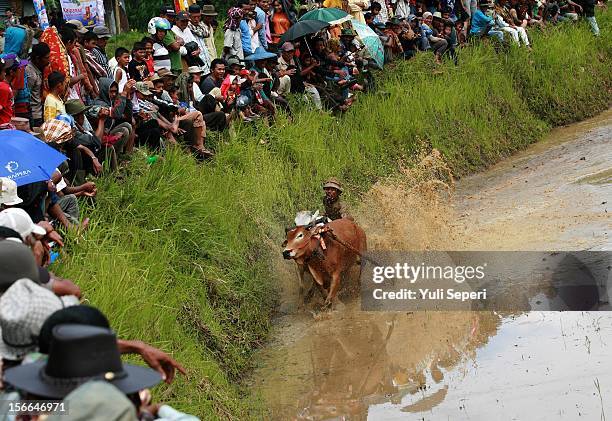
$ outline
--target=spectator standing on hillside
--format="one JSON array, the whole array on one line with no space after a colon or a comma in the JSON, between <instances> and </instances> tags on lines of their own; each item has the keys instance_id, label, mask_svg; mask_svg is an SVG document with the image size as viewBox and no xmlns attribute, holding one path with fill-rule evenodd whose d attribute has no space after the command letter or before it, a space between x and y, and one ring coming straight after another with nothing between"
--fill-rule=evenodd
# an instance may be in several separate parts
<instances>
[{"instance_id":1,"label":"spectator standing on hillside","mask_svg":"<svg viewBox=\"0 0 612 421\"><path fill-rule=\"evenodd\" d=\"M180 49L181 55L187 66L197 65L204 68L204 72L208 72L210 59L209 59L206 47L202 50L196 39L196 38L189 28L189 14L185 11L181 11L177 14L176 23L172 28L172 31L178 39L182 39L184 42L184 47Z\"/></svg>"},{"instance_id":2,"label":"spectator standing on hillside","mask_svg":"<svg viewBox=\"0 0 612 421\"><path fill-rule=\"evenodd\" d=\"M267 13L269 9L269 4L268 0L259 0L254 9L256 22L255 33L259 40L259 46L263 47L266 51L268 48L268 44L266 34L266 28L269 28L269 24L268 17Z\"/></svg>"},{"instance_id":3,"label":"spectator standing on hillside","mask_svg":"<svg viewBox=\"0 0 612 421\"><path fill-rule=\"evenodd\" d=\"M284 11L282 5L281 0L275 0L273 4L273 12L270 23L271 29L271 33L272 43L278 46L280 42L280 37L289 29L291 25L291 21L287 15Z\"/></svg>"},{"instance_id":4,"label":"spectator standing on hillside","mask_svg":"<svg viewBox=\"0 0 612 421\"><path fill-rule=\"evenodd\" d=\"M186 55L185 42L182 38L177 38L174 32L170 30L176 21L176 13L173 6L163 6L160 12L160 17L166 20L170 24L163 40L163 45L167 48L170 62L170 70L179 75L183 69L181 58L181 56Z\"/></svg>"},{"instance_id":5,"label":"spectator standing on hillside","mask_svg":"<svg viewBox=\"0 0 612 421\"><path fill-rule=\"evenodd\" d=\"M244 52L242 46L242 40L240 26L243 13L242 9L238 7L233 7L228 10L228 17L224 25L224 35L223 58L227 59L233 56L237 57L242 60L244 57Z\"/></svg>"},{"instance_id":6,"label":"spectator standing on hillside","mask_svg":"<svg viewBox=\"0 0 612 421\"><path fill-rule=\"evenodd\" d=\"M97 26L92 30L97 36L97 45L92 51L97 63L101 65L105 69L106 73L106 77L111 77L112 75L110 67L108 63L108 58L105 51L108 41L108 39L112 36L109 29L104 26Z\"/></svg>"},{"instance_id":7,"label":"spectator standing on hillside","mask_svg":"<svg viewBox=\"0 0 612 421\"><path fill-rule=\"evenodd\" d=\"M202 20L207 29L207 35L205 38L206 44L208 48L208 53L211 61L218 58L214 37L216 24L214 23L216 18L218 14L215 9L214 5L210 4L202 5Z\"/></svg>"},{"instance_id":8,"label":"spectator standing on hillside","mask_svg":"<svg viewBox=\"0 0 612 421\"><path fill-rule=\"evenodd\" d=\"M30 93L31 119L30 123L32 127L38 127L42 126L43 120L43 105L42 101L43 95L43 75L45 68L49 65L50 55L50 49L47 44L42 42L32 47L30 61L26 67L27 81Z\"/></svg>"}]
</instances>

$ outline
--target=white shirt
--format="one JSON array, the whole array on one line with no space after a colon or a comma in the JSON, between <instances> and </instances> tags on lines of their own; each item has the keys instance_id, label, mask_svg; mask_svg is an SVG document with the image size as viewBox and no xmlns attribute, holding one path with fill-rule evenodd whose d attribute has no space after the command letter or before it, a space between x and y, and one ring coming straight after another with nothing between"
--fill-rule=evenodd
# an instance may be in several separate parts
<instances>
[{"instance_id":1,"label":"white shirt","mask_svg":"<svg viewBox=\"0 0 612 421\"><path fill-rule=\"evenodd\" d=\"M200 102L204 97L205 96L201 91L198 84L194 83L193 84L193 89L194 99L196 102Z\"/></svg>"},{"instance_id":2,"label":"white shirt","mask_svg":"<svg viewBox=\"0 0 612 421\"><path fill-rule=\"evenodd\" d=\"M69 87L68 90L67 100L76 99L80 99L78 92L76 88L76 84L74 85ZM69 64L69 70L71 78L76 76L76 70L74 65L69 55L67 55L68 60Z\"/></svg>"},{"instance_id":3,"label":"white shirt","mask_svg":"<svg viewBox=\"0 0 612 421\"><path fill-rule=\"evenodd\" d=\"M235 30L227 29L224 33L224 47L229 49L229 56L237 56L241 59L243 59L244 55L242 47L241 34L240 30Z\"/></svg>"},{"instance_id":4,"label":"white shirt","mask_svg":"<svg viewBox=\"0 0 612 421\"><path fill-rule=\"evenodd\" d=\"M174 25L172 28L172 30L176 36L181 38L183 39L185 44L189 42L195 42L197 43L196 39L189 28L187 27L184 31L179 28L178 26ZM185 47L183 45L179 50L181 55L187 55L187 51Z\"/></svg>"},{"instance_id":5,"label":"white shirt","mask_svg":"<svg viewBox=\"0 0 612 421\"><path fill-rule=\"evenodd\" d=\"M254 32L254 28L257 24L256 19L252 19L247 22L249 23L248 24L250 29L251 37L251 46L253 53L255 52L256 48L261 46L261 45L258 32Z\"/></svg>"}]
</instances>

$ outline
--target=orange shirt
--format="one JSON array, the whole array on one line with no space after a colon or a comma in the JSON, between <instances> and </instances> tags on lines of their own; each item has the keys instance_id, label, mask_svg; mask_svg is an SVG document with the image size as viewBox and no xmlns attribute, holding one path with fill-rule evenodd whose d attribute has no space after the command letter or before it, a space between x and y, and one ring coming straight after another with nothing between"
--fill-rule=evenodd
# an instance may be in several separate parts
<instances>
[{"instance_id":1,"label":"orange shirt","mask_svg":"<svg viewBox=\"0 0 612 421\"><path fill-rule=\"evenodd\" d=\"M275 12L272 17L271 22L272 42L276 44L280 42L280 36L286 32L290 27L291 23L287 16L284 12Z\"/></svg>"}]
</instances>

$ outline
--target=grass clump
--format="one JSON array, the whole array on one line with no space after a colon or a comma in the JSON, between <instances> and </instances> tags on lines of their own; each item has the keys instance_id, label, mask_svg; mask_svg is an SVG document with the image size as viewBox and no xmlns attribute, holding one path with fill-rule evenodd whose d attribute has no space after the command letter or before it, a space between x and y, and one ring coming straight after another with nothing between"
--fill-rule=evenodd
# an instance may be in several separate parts
<instances>
[{"instance_id":1,"label":"grass clump","mask_svg":"<svg viewBox=\"0 0 612 421\"><path fill-rule=\"evenodd\" d=\"M134 154L126 177L118 181L111 177L100 179L96 206L85 210L92 222L84 237L71 241L56 271L78 282L90 302L105 311L121 338L141 339L168 351L188 369L189 376L156 389L157 398L205 419L250 417L252 408L239 381L252 365L251 352L265 341L276 298L271 256L279 252L285 226L289 225L296 210L316 208L320 200L320 181L332 175L345 181L348 202L355 200L379 178L391 174L422 148L439 148L457 174L478 170L537 140L550 126L585 117L609 106L611 75L610 69L611 45L608 34L595 41L584 25L562 27L534 37L534 52L512 48L505 54L496 54L489 44L461 50L459 66L434 67L432 54L422 54L408 62L402 62L379 77L379 93L364 96L340 119L314 110L304 103L295 106L293 123L281 115L273 127L237 126L230 140L226 134L211 139L218 154L212 162L199 165L180 150L170 150L156 163L148 166L145 154ZM598 16L603 34L610 33L609 13Z\"/></svg>"}]
</instances>

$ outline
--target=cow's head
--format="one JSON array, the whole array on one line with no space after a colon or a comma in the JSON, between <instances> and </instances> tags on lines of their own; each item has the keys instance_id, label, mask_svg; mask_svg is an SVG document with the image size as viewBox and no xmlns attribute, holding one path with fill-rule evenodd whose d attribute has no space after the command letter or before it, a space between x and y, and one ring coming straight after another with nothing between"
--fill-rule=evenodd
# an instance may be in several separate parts
<instances>
[{"instance_id":1,"label":"cow's head","mask_svg":"<svg viewBox=\"0 0 612 421\"><path fill-rule=\"evenodd\" d=\"M310 251L308 247L312 239L312 234L308 226L298 226L291 229L286 229L286 239L283 243L283 257L286 259L299 259L305 257Z\"/></svg>"}]
</instances>

